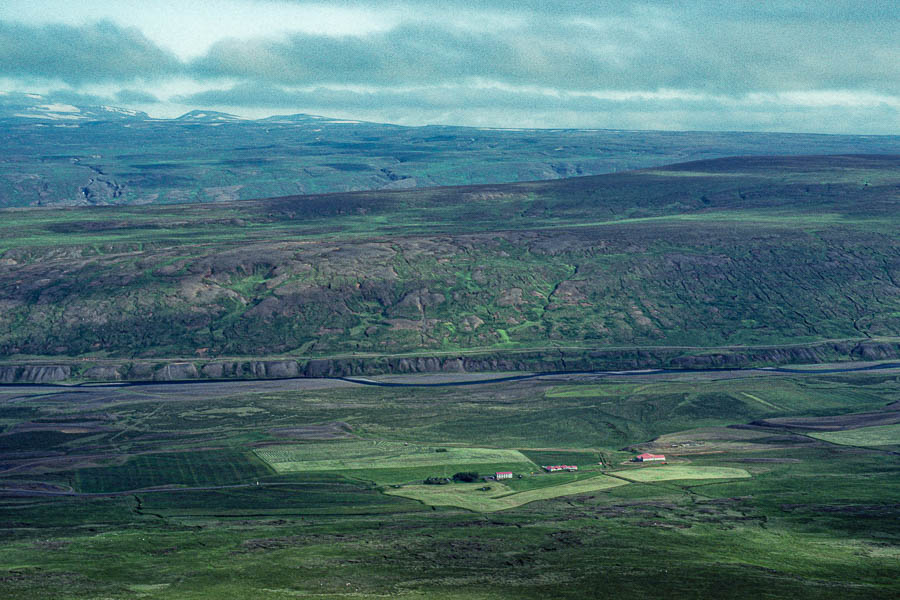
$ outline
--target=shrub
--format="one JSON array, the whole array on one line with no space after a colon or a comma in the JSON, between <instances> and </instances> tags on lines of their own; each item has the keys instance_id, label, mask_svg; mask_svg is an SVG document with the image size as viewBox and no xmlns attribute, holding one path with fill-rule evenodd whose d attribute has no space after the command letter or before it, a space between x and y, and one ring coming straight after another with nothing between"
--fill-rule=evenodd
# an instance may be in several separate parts
<instances>
[{"instance_id":1,"label":"shrub","mask_svg":"<svg viewBox=\"0 0 900 600\"><path fill-rule=\"evenodd\" d=\"M443 477L429 477L424 480L424 484L433 485L444 485L450 483L450 479Z\"/></svg>"}]
</instances>

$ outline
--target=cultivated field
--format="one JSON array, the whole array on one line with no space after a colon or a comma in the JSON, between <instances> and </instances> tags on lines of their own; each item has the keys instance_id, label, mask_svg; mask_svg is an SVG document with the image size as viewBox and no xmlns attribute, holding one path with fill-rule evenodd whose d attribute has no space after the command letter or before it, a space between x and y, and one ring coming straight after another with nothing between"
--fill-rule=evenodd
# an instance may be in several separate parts
<instances>
[{"instance_id":1,"label":"cultivated field","mask_svg":"<svg viewBox=\"0 0 900 600\"><path fill-rule=\"evenodd\" d=\"M832 443L856 446L875 446L900 445L900 424L892 424L894 425L874 426L842 431L815 433L809 435Z\"/></svg>"},{"instance_id":2,"label":"cultivated field","mask_svg":"<svg viewBox=\"0 0 900 600\"><path fill-rule=\"evenodd\" d=\"M559 485L518 492L500 482L491 482L485 486L478 484L425 485L405 486L399 489L385 490L388 494L411 498L432 506L454 506L478 512L493 512L512 508L536 501L576 494L605 490L627 484L627 482L614 478L595 474L593 477ZM480 487L490 487L485 491L479 490Z\"/></svg>"},{"instance_id":3,"label":"cultivated field","mask_svg":"<svg viewBox=\"0 0 900 600\"><path fill-rule=\"evenodd\" d=\"M684 465L659 465L625 471L618 471L612 474L618 477L637 482L647 482L677 480L746 478L752 476L746 470L737 468Z\"/></svg>"},{"instance_id":4,"label":"cultivated field","mask_svg":"<svg viewBox=\"0 0 900 600\"><path fill-rule=\"evenodd\" d=\"M478 484L427 485L405 486L399 489L388 489L386 493L415 499L432 506L451 505L479 512L492 512L511 508L536 501L582 493L604 490L635 482L647 482L677 480L746 478L751 476L746 470L726 467L680 466L666 466L614 472L609 476L590 473L569 482L555 474L532 478L519 485L502 482L491 482L487 484L488 490L478 489L485 486ZM536 485L531 485L535 478L540 482ZM520 487L533 488L519 491Z\"/></svg>"},{"instance_id":5,"label":"cultivated field","mask_svg":"<svg viewBox=\"0 0 900 600\"><path fill-rule=\"evenodd\" d=\"M520 468L525 467L528 471L538 469L527 457L517 450L484 448L467 448L444 446L424 446L407 443L374 440L370 441L337 441L328 443L274 446L258 449L253 452L279 473L386 469L397 471L408 469L435 468L435 474L439 475L447 470L468 465L495 466L497 470L508 470L514 466Z\"/></svg>"},{"instance_id":6,"label":"cultivated field","mask_svg":"<svg viewBox=\"0 0 900 600\"><path fill-rule=\"evenodd\" d=\"M250 482L271 474L267 467L249 453L224 450L212 451L188 451L140 455L127 459L122 465L106 467L86 468L77 471L74 478L74 487L82 492L110 492L161 486L216 486Z\"/></svg>"}]
</instances>

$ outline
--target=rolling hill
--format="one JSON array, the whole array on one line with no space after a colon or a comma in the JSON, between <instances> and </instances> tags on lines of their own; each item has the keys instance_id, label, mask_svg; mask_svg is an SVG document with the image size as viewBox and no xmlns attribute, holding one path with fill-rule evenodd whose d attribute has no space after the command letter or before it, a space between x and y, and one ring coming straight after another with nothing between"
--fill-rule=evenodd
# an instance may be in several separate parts
<instances>
[{"instance_id":1,"label":"rolling hill","mask_svg":"<svg viewBox=\"0 0 900 600\"><path fill-rule=\"evenodd\" d=\"M900 184L900 156L816 156L718 159L626 173L541 182L287 197L230 203L3 212L0 258L0 355L6 357L6 379L24 377L25 364L65 365L64 376L169 378L435 370L569 369L607 367L736 365L894 356L900 323L900 245L896 234Z\"/></svg>"},{"instance_id":2,"label":"rolling hill","mask_svg":"<svg viewBox=\"0 0 900 600\"><path fill-rule=\"evenodd\" d=\"M738 155L873 154L900 154L900 136L844 136L727 132L677 132L601 130L518 130L441 126L408 127L300 114L248 120L215 111L195 110L174 119L156 119L137 111L107 106L74 106L67 97L47 97L35 94L0 94L0 130L5 141L0 149L0 207L125 205L201 203L304 194L545 180L609 173L685 161Z\"/></svg>"}]
</instances>

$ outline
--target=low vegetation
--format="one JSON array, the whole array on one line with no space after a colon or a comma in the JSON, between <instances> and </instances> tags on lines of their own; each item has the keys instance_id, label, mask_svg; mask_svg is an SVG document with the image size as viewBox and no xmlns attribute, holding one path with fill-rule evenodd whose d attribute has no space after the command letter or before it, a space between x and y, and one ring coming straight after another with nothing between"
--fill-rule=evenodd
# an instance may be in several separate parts
<instances>
[{"instance_id":1,"label":"low vegetation","mask_svg":"<svg viewBox=\"0 0 900 600\"><path fill-rule=\"evenodd\" d=\"M894 599L900 591L900 508L900 464L891 447L836 444L817 436L863 432L870 427L828 432L803 429L811 423L854 423L898 412L898 369L842 374L663 374L623 377L571 376L444 388L381 388L330 381L0 388L0 438L29 439L28 446L0 445L0 596L12 598L228 598L342 595L412 598L585 598L600 589L621 598L665 597L728 596L769 595L802 599ZM475 456L481 451L520 461L511 480L423 485L424 479L475 471L482 477L494 471L479 464L416 464L417 457ZM668 465L638 465L628 460L645 449L667 454ZM578 464L575 473L542 473L535 464ZM371 468L323 470L332 461L356 461ZM291 469L279 473L259 457L287 459Z\"/></svg>"},{"instance_id":2,"label":"low vegetation","mask_svg":"<svg viewBox=\"0 0 900 600\"><path fill-rule=\"evenodd\" d=\"M455 485L439 489L427 486L404 486L398 489L386 490L390 494L411 498L432 506L451 505L479 512L491 512L506 509L536 501L586 492L603 490L634 482L648 482L674 480L742 478L751 476L746 470L726 467L682 466L668 466L660 468L611 472L609 476L592 473L586 477L576 477L571 481L559 480L557 474L539 476L543 481L536 484L532 481L513 487L500 482L492 482L488 490L469 485ZM454 475L454 480L460 482L477 480L458 478ZM515 489L525 487L522 491Z\"/></svg>"},{"instance_id":3,"label":"low vegetation","mask_svg":"<svg viewBox=\"0 0 900 600\"><path fill-rule=\"evenodd\" d=\"M512 508L540 500L545 500L557 497L609 489L621 485L627 485L625 481L601 475L591 477L574 482L517 492L501 483L492 482L487 490L482 489L475 485L460 484L438 487L423 485L405 486L399 489L388 489L386 493L418 500L430 506L454 506L477 512L493 512Z\"/></svg>"},{"instance_id":4,"label":"low vegetation","mask_svg":"<svg viewBox=\"0 0 900 600\"><path fill-rule=\"evenodd\" d=\"M322 597L475 598L674 598L767 596L801 599L894 599L900 595L900 464L894 443L900 410L900 369L891 363L867 372L682 371L620 374L574 373L596 365L710 367L846 359L877 361L898 354L900 253L897 249L897 158L850 157L709 161L640 172L554 182L288 198L204 205L4 213L0 228L0 355L0 477L0 597L57 599ZM524 379L428 387L448 375L391 377L394 387L320 377L385 371L565 371ZM158 381L131 385L17 386L10 382L69 379ZM667 465L639 465L630 459L642 451L666 454ZM546 464L577 464L577 473L542 473ZM496 471L513 471L514 479L484 480Z\"/></svg>"},{"instance_id":5,"label":"low vegetation","mask_svg":"<svg viewBox=\"0 0 900 600\"><path fill-rule=\"evenodd\" d=\"M269 475L273 472L247 453L224 450L201 450L189 452L175 452L137 455L130 457L121 465L104 467L84 468L77 471L72 481L74 488L82 492L111 492L160 486L178 485L191 487L202 486L215 486L249 482Z\"/></svg>"},{"instance_id":6,"label":"low vegetation","mask_svg":"<svg viewBox=\"0 0 900 600\"><path fill-rule=\"evenodd\" d=\"M900 424L865 427L843 431L813 433L809 434L813 437L834 443L855 446L900 446Z\"/></svg>"},{"instance_id":7,"label":"low vegetation","mask_svg":"<svg viewBox=\"0 0 900 600\"><path fill-rule=\"evenodd\" d=\"M684 465L667 465L634 469L623 472L615 472L614 475L630 481L639 482L650 482L676 480L739 478L751 477L749 473L744 469L729 467L719 467Z\"/></svg>"},{"instance_id":8,"label":"low vegetation","mask_svg":"<svg viewBox=\"0 0 900 600\"><path fill-rule=\"evenodd\" d=\"M449 447L440 452L434 447L407 443L374 440L370 441L349 441L270 446L254 450L256 454L279 473L326 471L348 471L360 469L387 469L396 470L428 468L447 471L461 465L496 465L499 470L505 465L526 466L529 470L537 468L520 451L507 449Z\"/></svg>"},{"instance_id":9,"label":"low vegetation","mask_svg":"<svg viewBox=\"0 0 900 600\"><path fill-rule=\"evenodd\" d=\"M685 164L657 170L533 183L299 197L207 205L7 212L0 227L0 353L18 365L42 364L40 358L67 366L68 371L3 371L2 378L184 379L460 370L566 370L604 367L667 366L696 367L895 357L898 353L900 257L896 251L898 159L856 156L754 160L732 159Z\"/></svg>"}]
</instances>

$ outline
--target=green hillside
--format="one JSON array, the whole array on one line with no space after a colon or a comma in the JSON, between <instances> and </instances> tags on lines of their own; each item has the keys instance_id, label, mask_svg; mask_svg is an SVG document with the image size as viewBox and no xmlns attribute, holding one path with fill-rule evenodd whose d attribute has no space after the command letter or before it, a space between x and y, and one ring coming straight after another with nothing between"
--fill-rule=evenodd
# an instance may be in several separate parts
<instances>
[{"instance_id":1,"label":"green hillside","mask_svg":"<svg viewBox=\"0 0 900 600\"><path fill-rule=\"evenodd\" d=\"M690 347L694 355L705 348L785 345L851 339L839 352L867 354L854 345L859 339L895 337L900 329L900 251L896 234L900 204L900 158L883 156L739 158L680 164L668 168L546 182L288 197L232 203L0 212L0 355L13 359L82 357L94 359L255 357L277 355L302 358L404 354L446 356L480 350L499 360L528 350Z\"/></svg>"}]
</instances>

